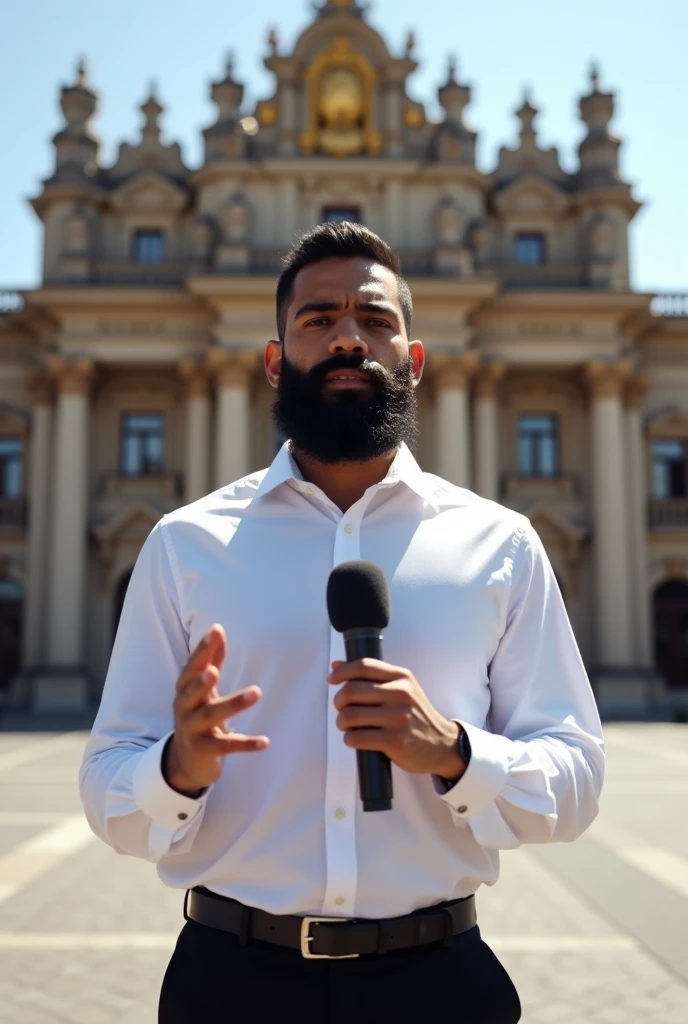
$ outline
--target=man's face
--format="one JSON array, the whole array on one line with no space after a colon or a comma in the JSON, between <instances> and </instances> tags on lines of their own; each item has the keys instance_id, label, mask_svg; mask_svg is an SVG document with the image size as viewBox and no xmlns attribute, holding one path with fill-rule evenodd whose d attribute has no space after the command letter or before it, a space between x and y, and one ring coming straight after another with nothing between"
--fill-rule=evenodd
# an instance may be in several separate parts
<instances>
[{"instance_id":1,"label":"man's face","mask_svg":"<svg viewBox=\"0 0 688 1024\"><path fill-rule=\"evenodd\" d=\"M394 450L403 441L413 443L417 429L415 390L423 369L423 350L421 342L408 342L395 275L386 268L363 258L325 260L302 269L295 279L286 320L283 344L269 342L266 353L266 370L271 383L278 389L273 412L278 425L301 452L324 462L364 461Z\"/></svg>"}]
</instances>

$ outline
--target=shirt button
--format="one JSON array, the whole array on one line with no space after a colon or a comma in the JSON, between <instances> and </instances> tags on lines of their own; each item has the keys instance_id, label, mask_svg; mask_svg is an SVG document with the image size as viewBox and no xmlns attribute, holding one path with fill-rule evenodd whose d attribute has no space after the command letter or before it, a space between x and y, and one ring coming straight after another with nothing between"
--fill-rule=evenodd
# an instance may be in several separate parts
<instances>
[{"instance_id":1,"label":"shirt button","mask_svg":"<svg viewBox=\"0 0 688 1024\"><path fill-rule=\"evenodd\" d=\"M347 534L351 534L353 530L353 528L350 524L346 524L344 528L344 529Z\"/></svg>"},{"instance_id":2,"label":"shirt button","mask_svg":"<svg viewBox=\"0 0 688 1024\"><path fill-rule=\"evenodd\" d=\"M457 809L458 813L462 814L466 813L468 809L466 805L460 805Z\"/></svg>"},{"instance_id":3,"label":"shirt button","mask_svg":"<svg viewBox=\"0 0 688 1024\"><path fill-rule=\"evenodd\" d=\"M341 820L345 817L346 813L345 809L341 807L340 807L336 809L335 814L336 817Z\"/></svg>"},{"instance_id":4,"label":"shirt button","mask_svg":"<svg viewBox=\"0 0 688 1024\"><path fill-rule=\"evenodd\" d=\"M334 901L337 906L339 906L343 905L346 901L345 897L339 896Z\"/></svg>"},{"instance_id":5,"label":"shirt button","mask_svg":"<svg viewBox=\"0 0 688 1024\"><path fill-rule=\"evenodd\" d=\"M188 814L186 812L182 812L177 815L178 819L183 821L187 819L188 818Z\"/></svg>"}]
</instances>

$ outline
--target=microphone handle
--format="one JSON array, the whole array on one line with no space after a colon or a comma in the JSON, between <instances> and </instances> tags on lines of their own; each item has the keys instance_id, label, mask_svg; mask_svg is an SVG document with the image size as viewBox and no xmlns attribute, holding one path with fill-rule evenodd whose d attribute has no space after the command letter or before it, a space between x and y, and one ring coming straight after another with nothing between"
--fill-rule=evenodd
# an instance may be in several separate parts
<instances>
[{"instance_id":1,"label":"microphone handle","mask_svg":"<svg viewBox=\"0 0 688 1024\"><path fill-rule=\"evenodd\" d=\"M389 756L377 751L357 750L357 759L360 797L362 801L364 811L376 811L392 809L393 789L391 767ZM378 629L359 628L343 631L347 661L352 661L365 657L382 660L382 632Z\"/></svg>"}]
</instances>

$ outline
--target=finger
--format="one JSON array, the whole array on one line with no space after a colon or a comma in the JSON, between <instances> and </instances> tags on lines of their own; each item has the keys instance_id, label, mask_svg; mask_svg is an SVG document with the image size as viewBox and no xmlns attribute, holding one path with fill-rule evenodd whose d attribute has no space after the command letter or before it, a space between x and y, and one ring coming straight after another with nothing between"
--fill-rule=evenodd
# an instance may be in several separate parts
<instances>
[{"instance_id":1,"label":"finger","mask_svg":"<svg viewBox=\"0 0 688 1024\"><path fill-rule=\"evenodd\" d=\"M362 679L381 682L387 682L407 675L407 670L372 658L364 658L353 661L341 663L331 671L327 678L328 682L335 684L341 683L352 679Z\"/></svg>"},{"instance_id":2,"label":"finger","mask_svg":"<svg viewBox=\"0 0 688 1024\"><path fill-rule=\"evenodd\" d=\"M261 693L259 687L250 687L227 697L207 703L197 708L188 715L185 725L190 734L209 733L214 727L231 718L255 704L260 699Z\"/></svg>"},{"instance_id":3,"label":"finger","mask_svg":"<svg viewBox=\"0 0 688 1024\"><path fill-rule=\"evenodd\" d=\"M226 646L226 639L224 630L219 624L215 624L205 635L191 654L184 667L177 683L178 692L185 687L193 677L199 675L211 662L218 647L222 645Z\"/></svg>"},{"instance_id":4,"label":"finger","mask_svg":"<svg viewBox=\"0 0 688 1024\"><path fill-rule=\"evenodd\" d=\"M345 732L351 729L374 728L400 729L407 725L409 718L409 709L389 705L383 706L349 706L339 713L336 720L336 725L340 730Z\"/></svg>"},{"instance_id":5,"label":"finger","mask_svg":"<svg viewBox=\"0 0 688 1024\"><path fill-rule=\"evenodd\" d=\"M219 678L219 671L211 664L198 675L191 678L184 688L180 691L176 699L177 712L182 714L187 713L219 696L216 690L216 685Z\"/></svg>"},{"instance_id":6,"label":"finger","mask_svg":"<svg viewBox=\"0 0 688 1024\"><path fill-rule=\"evenodd\" d=\"M397 689L392 687L388 684L372 683L366 680L349 680L335 695L333 701L334 707L339 711L350 705L378 705L394 703L399 704L403 703L403 697Z\"/></svg>"},{"instance_id":7,"label":"finger","mask_svg":"<svg viewBox=\"0 0 688 1024\"><path fill-rule=\"evenodd\" d=\"M235 753L246 753L266 749L270 742L268 737L246 735L232 732L227 735L210 735L202 737L198 740L198 749L207 754L221 757Z\"/></svg>"},{"instance_id":8,"label":"finger","mask_svg":"<svg viewBox=\"0 0 688 1024\"><path fill-rule=\"evenodd\" d=\"M370 750L388 754L398 735L393 730L385 729L357 729L344 733L344 743L351 748L359 750Z\"/></svg>"}]
</instances>

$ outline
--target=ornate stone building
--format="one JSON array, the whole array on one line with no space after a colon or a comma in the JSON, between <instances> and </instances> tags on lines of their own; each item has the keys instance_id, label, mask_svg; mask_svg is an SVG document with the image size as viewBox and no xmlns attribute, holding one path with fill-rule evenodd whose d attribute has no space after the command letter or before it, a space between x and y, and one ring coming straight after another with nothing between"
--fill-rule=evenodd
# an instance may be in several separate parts
<instances>
[{"instance_id":1,"label":"ornate stone building","mask_svg":"<svg viewBox=\"0 0 688 1024\"><path fill-rule=\"evenodd\" d=\"M688 707L688 300L636 293L629 286L628 225L640 206L618 168L619 141L610 129L615 101L594 72L579 105L583 131L577 170L563 171L556 151L539 145L534 104L527 95L517 111L521 137L488 174L475 167L476 134L463 122L471 91L453 64L438 94L443 116L435 122L405 88L415 64L413 39L395 56L353 0L324 0L290 53L271 32L265 64L274 76L274 91L248 112L231 64L210 90L218 116L205 130L202 166L187 168L179 146L160 139L161 104L153 91L143 105L140 140L122 144L113 166L103 166L92 122L98 103L84 64L60 96L66 125L54 137L55 169L31 204L44 226L43 282L36 289L4 293L0 329L0 671L5 701L47 708L98 699L129 574L145 536L162 514L271 461L277 441L270 420L271 391L262 373L262 346L274 333L274 285L281 258L299 231L325 219L361 219L399 250L416 300L414 334L425 341L430 363L420 391L422 437L418 457L425 468L528 514L544 539L602 708L644 714Z\"/></svg>"}]
</instances>

